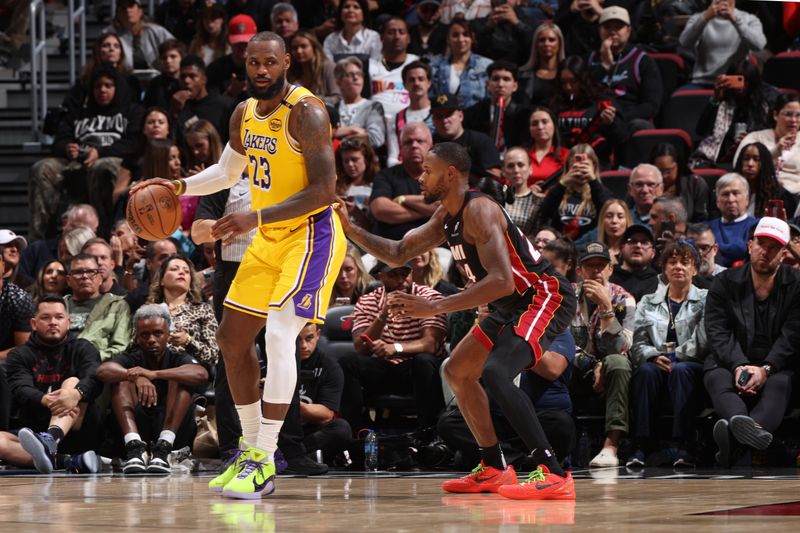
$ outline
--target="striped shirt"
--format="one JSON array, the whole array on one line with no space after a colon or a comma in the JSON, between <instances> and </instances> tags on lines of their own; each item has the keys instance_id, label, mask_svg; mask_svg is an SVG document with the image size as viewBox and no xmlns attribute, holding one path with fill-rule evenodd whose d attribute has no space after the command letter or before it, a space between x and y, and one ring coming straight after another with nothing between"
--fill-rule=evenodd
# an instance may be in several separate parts
<instances>
[{"instance_id":1,"label":"striped shirt","mask_svg":"<svg viewBox=\"0 0 800 533\"><path fill-rule=\"evenodd\" d=\"M230 189L223 216L240 212L246 212L251 210L251 205L250 184L248 173L244 172L240 180ZM237 262L241 262L246 251L255 236L256 230L255 228L248 232L237 236L228 244L223 244L221 253L223 261Z\"/></svg>"},{"instance_id":2,"label":"striped shirt","mask_svg":"<svg viewBox=\"0 0 800 533\"><path fill-rule=\"evenodd\" d=\"M434 317L422 319L390 314L382 331L380 340L389 344L406 342L420 339L424 328L435 328L447 332L447 318L445 314L441 314ZM352 331L357 332L365 330L371 326L383 307L386 296L385 288L381 286L375 290L360 297L353 312L353 322ZM430 301L436 301L444 298L440 293L426 286L412 283L411 294L421 296ZM411 358L415 354L403 353L394 354L388 361L393 364L397 364ZM444 347L441 343L435 355L444 356Z\"/></svg>"}]
</instances>

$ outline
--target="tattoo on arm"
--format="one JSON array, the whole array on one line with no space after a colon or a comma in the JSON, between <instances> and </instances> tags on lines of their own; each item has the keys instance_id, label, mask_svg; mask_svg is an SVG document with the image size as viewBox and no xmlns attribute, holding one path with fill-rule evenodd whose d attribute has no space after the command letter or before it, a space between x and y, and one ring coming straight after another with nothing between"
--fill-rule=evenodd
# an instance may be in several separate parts
<instances>
[{"instance_id":1,"label":"tattoo on arm","mask_svg":"<svg viewBox=\"0 0 800 533\"><path fill-rule=\"evenodd\" d=\"M373 234L363 229L354 226L349 235L351 239L378 259L388 264L398 266L403 264L411 258L434 248L445 241L443 225L446 214L444 208L440 207L429 221L421 226L410 231L399 241L387 239Z\"/></svg>"}]
</instances>

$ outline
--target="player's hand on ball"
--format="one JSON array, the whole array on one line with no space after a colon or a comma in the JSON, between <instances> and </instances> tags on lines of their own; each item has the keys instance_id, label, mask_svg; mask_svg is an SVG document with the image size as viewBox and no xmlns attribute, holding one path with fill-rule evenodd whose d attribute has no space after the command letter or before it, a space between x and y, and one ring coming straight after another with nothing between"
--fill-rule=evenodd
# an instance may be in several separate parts
<instances>
[{"instance_id":1,"label":"player's hand on ball","mask_svg":"<svg viewBox=\"0 0 800 533\"><path fill-rule=\"evenodd\" d=\"M248 232L257 226L258 222L257 212L253 211L243 212L230 214L218 220L212 227L212 237L216 240L222 240L224 244L228 244L237 236Z\"/></svg>"},{"instance_id":2,"label":"player's hand on ball","mask_svg":"<svg viewBox=\"0 0 800 533\"><path fill-rule=\"evenodd\" d=\"M168 180L163 178L154 178L146 180L134 184L131 188L129 194L133 194L140 189L152 184L158 184L163 185L169 188L173 193L177 194L178 190L176 184L172 180Z\"/></svg>"},{"instance_id":3,"label":"player's hand on ball","mask_svg":"<svg viewBox=\"0 0 800 533\"><path fill-rule=\"evenodd\" d=\"M427 318L432 317L438 314L433 305L434 303L422 297L398 291L388 294L388 305L390 313L404 316L408 316L416 318Z\"/></svg>"}]
</instances>

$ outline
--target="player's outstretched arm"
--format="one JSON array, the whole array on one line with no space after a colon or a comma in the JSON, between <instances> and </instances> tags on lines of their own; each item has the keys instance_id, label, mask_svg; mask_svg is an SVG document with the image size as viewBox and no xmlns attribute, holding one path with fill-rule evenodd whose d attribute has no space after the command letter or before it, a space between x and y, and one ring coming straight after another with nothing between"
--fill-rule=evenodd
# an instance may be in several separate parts
<instances>
[{"instance_id":1,"label":"player's outstretched arm","mask_svg":"<svg viewBox=\"0 0 800 533\"><path fill-rule=\"evenodd\" d=\"M335 206L348 238L378 259L392 266L401 266L415 256L431 250L446 240L443 228L447 212L443 207L439 207L432 217L424 224L410 231L399 241L391 240L378 236L350 223L348 211L343 201L339 199Z\"/></svg>"},{"instance_id":2,"label":"player's outstretched arm","mask_svg":"<svg viewBox=\"0 0 800 533\"><path fill-rule=\"evenodd\" d=\"M423 318L439 314L476 308L511 294L515 288L512 270L505 237L507 224L500 207L489 199L479 198L469 203L463 211L464 229L464 239L476 245L481 264L488 274L457 294L435 301L428 301L416 296L397 291L389 295L389 312Z\"/></svg>"}]
</instances>

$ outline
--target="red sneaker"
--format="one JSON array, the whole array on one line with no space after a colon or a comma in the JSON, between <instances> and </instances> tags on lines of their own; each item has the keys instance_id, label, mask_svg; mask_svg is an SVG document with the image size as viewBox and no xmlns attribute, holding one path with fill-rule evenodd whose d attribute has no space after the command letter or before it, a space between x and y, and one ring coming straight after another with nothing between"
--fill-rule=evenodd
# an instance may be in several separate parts
<instances>
[{"instance_id":1,"label":"red sneaker","mask_svg":"<svg viewBox=\"0 0 800 533\"><path fill-rule=\"evenodd\" d=\"M500 470L493 467L487 466L482 462L468 475L461 478L444 482L441 486L445 491L455 493L481 493L486 492L495 493L503 486L517 485L518 481L516 473L512 465L507 466L505 470Z\"/></svg>"},{"instance_id":2,"label":"red sneaker","mask_svg":"<svg viewBox=\"0 0 800 533\"><path fill-rule=\"evenodd\" d=\"M546 466L540 465L537 470L531 472L527 480L517 485L507 485L499 488L498 493L507 498L521 500L575 500L574 480L569 472L563 477L551 473Z\"/></svg>"}]
</instances>

